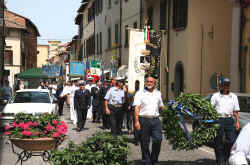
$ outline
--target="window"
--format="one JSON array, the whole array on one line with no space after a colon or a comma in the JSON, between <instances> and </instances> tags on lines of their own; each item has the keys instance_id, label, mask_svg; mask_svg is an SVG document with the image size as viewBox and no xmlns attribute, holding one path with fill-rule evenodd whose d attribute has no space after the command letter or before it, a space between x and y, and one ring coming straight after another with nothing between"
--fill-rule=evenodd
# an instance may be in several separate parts
<instances>
[{"instance_id":1,"label":"window","mask_svg":"<svg viewBox=\"0 0 250 165\"><path fill-rule=\"evenodd\" d=\"M111 0L107 0L109 1L108 4L108 5L109 10L112 6Z\"/></svg>"},{"instance_id":2,"label":"window","mask_svg":"<svg viewBox=\"0 0 250 165\"><path fill-rule=\"evenodd\" d=\"M125 28L125 45L123 46L128 47L128 25L126 25Z\"/></svg>"},{"instance_id":3,"label":"window","mask_svg":"<svg viewBox=\"0 0 250 165\"><path fill-rule=\"evenodd\" d=\"M174 4L173 22L173 26L175 30L182 30L186 28L187 24L188 5L188 0L175 0L173 6Z\"/></svg>"},{"instance_id":4,"label":"window","mask_svg":"<svg viewBox=\"0 0 250 165\"><path fill-rule=\"evenodd\" d=\"M115 24L115 43L118 44L119 36L118 35L119 31L118 27L119 29L118 24Z\"/></svg>"},{"instance_id":5,"label":"window","mask_svg":"<svg viewBox=\"0 0 250 165\"><path fill-rule=\"evenodd\" d=\"M13 65L13 51L11 50L6 50L5 53L4 60L4 64L11 65Z\"/></svg>"},{"instance_id":6,"label":"window","mask_svg":"<svg viewBox=\"0 0 250 165\"><path fill-rule=\"evenodd\" d=\"M161 0L160 9L160 29L166 29L166 25L167 13L167 1L165 0Z\"/></svg>"},{"instance_id":7,"label":"window","mask_svg":"<svg viewBox=\"0 0 250 165\"><path fill-rule=\"evenodd\" d=\"M100 47L100 53L102 53L102 32L100 32L99 41L100 39L100 44L99 49Z\"/></svg>"},{"instance_id":8,"label":"window","mask_svg":"<svg viewBox=\"0 0 250 165\"><path fill-rule=\"evenodd\" d=\"M147 12L148 18L148 24L151 28L152 30L153 28L153 7L149 7L151 8L148 8Z\"/></svg>"},{"instance_id":9,"label":"window","mask_svg":"<svg viewBox=\"0 0 250 165\"><path fill-rule=\"evenodd\" d=\"M99 51L99 34L97 32L96 39L96 44L97 44L96 48L97 50L96 51L98 55Z\"/></svg>"},{"instance_id":10,"label":"window","mask_svg":"<svg viewBox=\"0 0 250 165\"><path fill-rule=\"evenodd\" d=\"M111 27L109 27L108 30L108 47L107 45L108 49L111 49L112 45L112 40Z\"/></svg>"},{"instance_id":11,"label":"window","mask_svg":"<svg viewBox=\"0 0 250 165\"><path fill-rule=\"evenodd\" d=\"M48 92L17 92L16 94L10 102L13 103L51 103L50 97Z\"/></svg>"},{"instance_id":12,"label":"window","mask_svg":"<svg viewBox=\"0 0 250 165\"><path fill-rule=\"evenodd\" d=\"M136 30L137 26L137 22L134 22L133 26Z\"/></svg>"}]
</instances>

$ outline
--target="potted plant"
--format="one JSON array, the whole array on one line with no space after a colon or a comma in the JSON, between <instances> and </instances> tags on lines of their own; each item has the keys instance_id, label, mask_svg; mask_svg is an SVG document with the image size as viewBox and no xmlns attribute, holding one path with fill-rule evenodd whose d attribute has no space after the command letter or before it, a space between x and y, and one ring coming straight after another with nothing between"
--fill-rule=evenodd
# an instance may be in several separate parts
<instances>
[{"instance_id":1,"label":"potted plant","mask_svg":"<svg viewBox=\"0 0 250 165\"><path fill-rule=\"evenodd\" d=\"M66 135L68 129L66 124L65 122L60 120L58 116L59 115L44 113L46 114L36 115L37 116L30 114L29 114L20 113L16 114L13 120L10 124L5 126L5 130L4 135L8 136L11 142L17 146L18 147L26 151L45 151L53 149L57 147L64 139Z\"/></svg>"}]
</instances>

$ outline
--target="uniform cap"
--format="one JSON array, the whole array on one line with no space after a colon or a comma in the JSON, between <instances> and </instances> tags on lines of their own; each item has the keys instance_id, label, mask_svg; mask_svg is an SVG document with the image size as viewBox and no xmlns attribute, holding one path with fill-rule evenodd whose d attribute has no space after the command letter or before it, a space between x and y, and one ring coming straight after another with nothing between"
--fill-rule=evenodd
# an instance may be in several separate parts
<instances>
[{"instance_id":1,"label":"uniform cap","mask_svg":"<svg viewBox=\"0 0 250 165\"><path fill-rule=\"evenodd\" d=\"M123 77L116 77L115 80L120 81L126 79Z\"/></svg>"},{"instance_id":2,"label":"uniform cap","mask_svg":"<svg viewBox=\"0 0 250 165\"><path fill-rule=\"evenodd\" d=\"M221 81L221 85L230 85L231 84L231 80L228 78L223 78Z\"/></svg>"},{"instance_id":3,"label":"uniform cap","mask_svg":"<svg viewBox=\"0 0 250 165\"><path fill-rule=\"evenodd\" d=\"M81 86L85 86L85 81L81 80L79 82L80 87Z\"/></svg>"}]
</instances>

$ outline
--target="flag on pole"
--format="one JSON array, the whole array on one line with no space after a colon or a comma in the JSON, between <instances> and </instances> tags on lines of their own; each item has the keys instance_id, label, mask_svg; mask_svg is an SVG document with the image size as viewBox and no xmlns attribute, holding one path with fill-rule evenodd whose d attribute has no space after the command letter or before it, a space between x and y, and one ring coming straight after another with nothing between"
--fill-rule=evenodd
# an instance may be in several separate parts
<instances>
[{"instance_id":1,"label":"flag on pole","mask_svg":"<svg viewBox=\"0 0 250 165\"><path fill-rule=\"evenodd\" d=\"M62 65L60 68L59 78L62 82L63 78L63 70Z\"/></svg>"},{"instance_id":2,"label":"flag on pole","mask_svg":"<svg viewBox=\"0 0 250 165\"><path fill-rule=\"evenodd\" d=\"M104 80L104 60L102 58L102 62L101 66L102 64L102 68L101 81L103 84Z\"/></svg>"}]
</instances>

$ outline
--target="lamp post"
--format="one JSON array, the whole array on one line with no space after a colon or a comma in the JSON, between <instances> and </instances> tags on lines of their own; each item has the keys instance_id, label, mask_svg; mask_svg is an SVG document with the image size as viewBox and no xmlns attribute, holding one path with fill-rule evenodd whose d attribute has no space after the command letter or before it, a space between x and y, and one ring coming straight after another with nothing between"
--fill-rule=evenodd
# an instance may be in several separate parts
<instances>
[{"instance_id":1,"label":"lamp post","mask_svg":"<svg viewBox=\"0 0 250 165\"><path fill-rule=\"evenodd\" d=\"M4 55L5 41L4 26L4 0L0 0L0 85L2 85L3 78L4 74Z\"/></svg>"}]
</instances>

